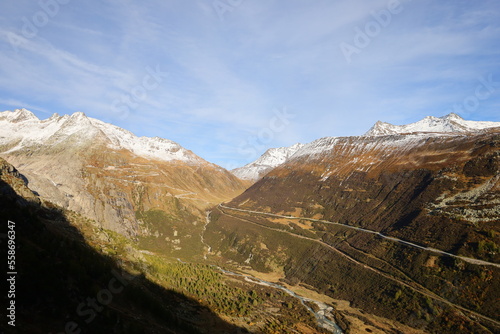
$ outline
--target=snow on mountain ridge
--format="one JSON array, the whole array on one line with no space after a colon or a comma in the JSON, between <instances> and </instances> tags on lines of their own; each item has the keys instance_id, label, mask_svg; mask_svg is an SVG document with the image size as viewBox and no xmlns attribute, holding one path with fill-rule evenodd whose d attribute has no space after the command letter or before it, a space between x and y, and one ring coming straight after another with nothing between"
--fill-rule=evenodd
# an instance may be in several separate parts
<instances>
[{"instance_id":1,"label":"snow on mountain ridge","mask_svg":"<svg viewBox=\"0 0 500 334\"><path fill-rule=\"evenodd\" d=\"M242 167L234 169L231 172L235 175L241 179L257 181L261 177L267 172L276 167L280 165L286 161L301 148L305 145L298 143L289 147L285 147L273 148L269 149L261 156L256 160Z\"/></svg>"},{"instance_id":2,"label":"snow on mountain ridge","mask_svg":"<svg viewBox=\"0 0 500 334\"><path fill-rule=\"evenodd\" d=\"M456 114L452 113L442 117L428 116L417 122L405 125L394 125L389 123L378 121L367 133L362 136L356 137L327 137L318 139L305 145L293 146L289 148L284 148L270 149L255 161L240 168L232 170L233 174L242 179L252 180L256 181L265 173L287 161L304 156L312 156L330 151L338 145L347 145L348 141L356 141L360 143L354 146L361 151L372 148L389 147L398 147L404 150L410 149L421 141L431 136L445 137L460 134L467 134L495 127L500 127L500 122L492 122L470 121L465 120ZM285 157L282 152L287 152L290 148L294 152ZM382 140L377 137L388 136Z\"/></svg>"},{"instance_id":3,"label":"snow on mountain ridge","mask_svg":"<svg viewBox=\"0 0 500 334\"><path fill-rule=\"evenodd\" d=\"M38 118L30 111L26 109L22 108L23 109L16 109L15 111L11 112L10 111L0 112L0 120L2 120L3 119L13 123L19 123L31 120L38 120Z\"/></svg>"},{"instance_id":4,"label":"snow on mountain ridge","mask_svg":"<svg viewBox=\"0 0 500 334\"><path fill-rule=\"evenodd\" d=\"M500 130L500 122L468 121L453 113L441 117L428 116L417 122L406 125L394 125L379 121L363 136L355 137L327 137L318 139L310 143L305 145L293 155L290 159L306 156L313 156L331 151L338 145L348 145L349 142L356 141L357 145L354 147L361 152L376 148L398 148L405 151L410 149L429 137L446 137L474 133L483 130L498 127Z\"/></svg>"},{"instance_id":5,"label":"snow on mountain ridge","mask_svg":"<svg viewBox=\"0 0 500 334\"><path fill-rule=\"evenodd\" d=\"M92 118L87 117L83 112L76 112L71 115L63 115L53 114L50 118L43 120L38 119L33 113L25 109L17 109L13 111L0 112L0 127L3 131L0 135L0 145L5 145L18 141L17 145L8 150L11 152L42 143L55 145L73 136L77 138L79 142L86 142L100 136L107 139L107 145L114 149L126 149L138 156L166 161L178 160L191 163L201 163L205 161L173 141L161 138L137 137L131 132L108 123Z\"/></svg>"},{"instance_id":6,"label":"snow on mountain ridge","mask_svg":"<svg viewBox=\"0 0 500 334\"><path fill-rule=\"evenodd\" d=\"M442 117L428 116L417 122L405 125L395 125L388 123L379 121L363 136L380 136L397 134L416 133L468 133L495 127L500 127L500 122L468 121L456 114L452 113Z\"/></svg>"},{"instance_id":7,"label":"snow on mountain ridge","mask_svg":"<svg viewBox=\"0 0 500 334\"><path fill-rule=\"evenodd\" d=\"M305 156L312 157L323 154L326 152L331 152L336 148L341 147L341 148L350 146L352 151L353 150L361 152L369 151L373 149L388 148L398 148L403 151L409 150L422 141L424 141L428 138L419 134L411 134L407 135L367 136L335 137L326 137L318 139L305 145L292 156L289 160ZM443 134L444 137L452 135L450 134Z\"/></svg>"}]
</instances>

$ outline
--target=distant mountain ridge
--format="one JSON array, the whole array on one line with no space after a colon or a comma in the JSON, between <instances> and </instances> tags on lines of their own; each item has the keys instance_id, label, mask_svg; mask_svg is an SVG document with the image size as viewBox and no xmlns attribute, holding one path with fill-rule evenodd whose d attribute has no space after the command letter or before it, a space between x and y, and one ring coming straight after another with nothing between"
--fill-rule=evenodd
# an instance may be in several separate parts
<instances>
[{"instance_id":1,"label":"distant mountain ridge","mask_svg":"<svg viewBox=\"0 0 500 334\"><path fill-rule=\"evenodd\" d=\"M55 145L71 138L81 143L100 138L112 149L125 149L140 157L169 161L177 160L194 164L204 163L205 161L180 145L170 140L157 137L137 137L131 132L118 127L87 116L81 112L76 112L71 115L60 116L56 113L49 118L41 121L30 111L26 109L17 109L13 111L0 112L0 127L3 131L0 135L0 146L9 146L8 150L3 153L11 153L27 147L36 146L41 144L48 145Z\"/></svg>"},{"instance_id":2,"label":"distant mountain ridge","mask_svg":"<svg viewBox=\"0 0 500 334\"><path fill-rule=\"evenodd\" d=\"M304 146L304 144L298 143L289 147L285 147L273 148L269 149L261 156L257 160L242 167L231 170L232 173L241 179L255 181L260 178L269 171L283 163L297 151Z\"/></svg>"},{"instance_id":3,"label":"distant mountain ridge","mask_svg":"<svg viewBox=\"0 0 500 334\"><path fill-rule=\"evenodd\" d=\"M428 116L417 122L405 125L395 125L380 121L376 122L362 137L375 137L397 135L398 137L391 140L377 141L377 145L381 143L386 146L405 146L409 148L424 136L437 136L475 133L495 128L500 128L500 122L476 121L471 121L465 120L453 112L445 116L441 117ZM272 148L268 150L260 157L256 160L242 167L231 170L232 173L241 179L254 181L258 180L273 169L288 161L288 160L302 156L307 156L331 150L335 145L345 137L324 137L307 144L296 144L289 147ZM370 141L363 141L363 145L358 148L364 150L366 145L370 145Z\"/></svg>"},{"instance_id":4,"label":"distant mountain ridge","mask_svg":"<svg viewBox=\"0 0 500 334\"><path fill-rule=\"evenodd\" d=\"M428 116L417 122L405 125L395 125L388 123L379 121L363 136L379 136L400 134L421 133L465 133L481 131L482 130L496 127L500 127L500 122L474 121L465 120L457 114L451 113L442 117Z\"/></svg>"}]
</instances>

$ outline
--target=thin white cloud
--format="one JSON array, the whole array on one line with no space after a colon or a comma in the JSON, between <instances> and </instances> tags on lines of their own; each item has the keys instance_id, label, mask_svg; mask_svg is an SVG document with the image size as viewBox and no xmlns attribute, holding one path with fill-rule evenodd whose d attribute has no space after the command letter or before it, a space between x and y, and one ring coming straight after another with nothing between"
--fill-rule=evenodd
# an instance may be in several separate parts
<instances>
[{"instance_id":1,"label":"thin white cloud","mask_svg":"<svg viewBox=\"0 0 500 334\"><path fill-rule=\"evenodd\" d=\"M42 107L36 106L26 102L10 98L0 98L0 104L1 104L14 107L13 108L8 110L11 110L21 108L25 108L31 111L38 111L43 113L47 115L49 115L54 114Z\"/></svg>"}]
</instances>

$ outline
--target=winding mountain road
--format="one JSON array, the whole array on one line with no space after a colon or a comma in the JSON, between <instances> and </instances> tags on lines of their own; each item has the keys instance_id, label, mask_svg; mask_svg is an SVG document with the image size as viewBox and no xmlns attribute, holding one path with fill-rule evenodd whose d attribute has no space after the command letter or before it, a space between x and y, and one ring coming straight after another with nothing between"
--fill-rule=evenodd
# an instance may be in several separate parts
<instances>
[{"instance_id":1,"label":"winding mountain road","mask_svg":"<svg viewBox=\"0 0 500 334\"><path fill-rule=\"evenodd\" d=\"M309 218L291 216L268 213L257 211L234 208L219 204L220 207L230 210L263 215L280 218L293 219L300 220L304 220L321 223L336 225L341 226L358 231L373 234L384 239L399 243L412 247L427 251L441 255L450 256L448 257L456 258L469 263L476 265L490 266L494 266L500 268L500 264L458 255L447 252L434 248L422 246L408 241L393 237L387 236L379 232L363 228L348 225L336 222L332 222L328 221Z\"/></svg>"},{"instance_id":2,"label":"winding mountain road","mask_svg":"<svg viewBox=\"0 0 500 334\"><path fill-rule=\"evenodd\" d=\"M500 322L487 316L476 312L462 306L454 303L440 296L416 282L405 282L387 273L383 272L376 268L370 266L355 259L331 245L320 240L300 235L284 230L267 226L241 217L235 216L224 211L223 209L251 213L260 214L282 218L299 219L328 223L344 226L379 235L379 233L374 231L354 227L347 225L319 220L289 216L279 215L261 212L234 208L219 204L218 208L221 213L239 220L263 227L267 229L286 234L303 239L318 243L328 248L346 258L350 261L397 283L407 287L421 294L449 305L468 314L470 319L473 320L479 318L493 323L500 327ZM412 246L416 246L421 249L431 251L435 249L430 248L430 249L402 240L401 241L405 244ZM385 237L391 240L400 242L400 239L389 237ZM449 255L446 252L435 250L442 254ZM466 259L475 260L475 259L466 258ZM476 261L485 262L478 260ZM497 264L492 264L497 266Z\"/></svg>"}]
</instances>

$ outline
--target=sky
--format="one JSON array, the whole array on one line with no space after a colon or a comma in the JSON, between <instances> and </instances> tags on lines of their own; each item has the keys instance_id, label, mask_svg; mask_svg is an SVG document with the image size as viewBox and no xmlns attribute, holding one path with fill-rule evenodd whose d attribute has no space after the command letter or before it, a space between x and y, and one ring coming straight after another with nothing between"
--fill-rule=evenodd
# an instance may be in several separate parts
<instances>
[{"instance_id":1,"label":"sky","mask_svg":"<svg viewBox=\"0 0 500 334\"><path fill-rule=\"evenodd\" d=\"M362 135L378 120L396 124L406 124L430 115L439 117L454 112L468 120L500 121L500 2L496 0L413 0L288 0L148 0L144 1L122 0L5 0L0 3L0 110L29 109L41 119L81 111L87 115L127 129L139 136L158 136L172 140L207 160L229 169L241 166L256 159L269 148L310 142L321 137Z\"/></svg>"}]
</instances>

